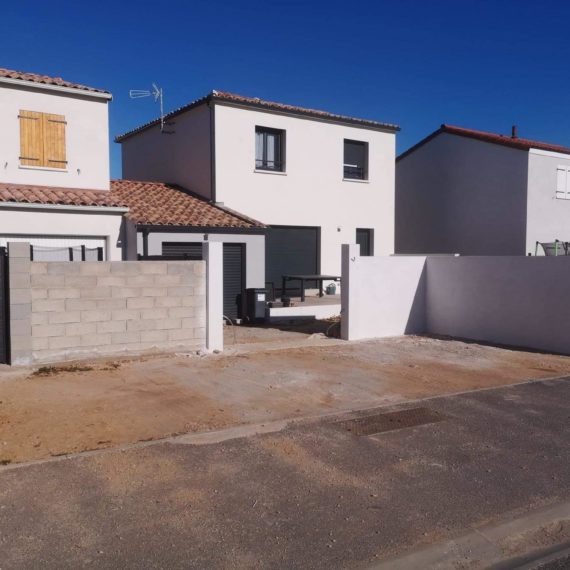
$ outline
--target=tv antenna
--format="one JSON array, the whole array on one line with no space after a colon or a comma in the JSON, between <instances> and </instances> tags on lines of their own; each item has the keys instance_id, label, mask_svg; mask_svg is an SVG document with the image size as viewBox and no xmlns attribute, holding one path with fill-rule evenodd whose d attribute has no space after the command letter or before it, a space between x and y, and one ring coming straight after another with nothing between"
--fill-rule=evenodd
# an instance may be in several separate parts
<instances>
[{"instance_id":1,"label":"tv antenna","mask_svg":"<svg viewBox=\"0 0 570 570\"><path fill-rule=\"evenodd\" d=\"M164 118L163 101L163 92L162 88L159 88L153 81L152 86L152 90L140 90L134 89L129 91L129 95L131 99L135 99L149 97L153 96L155 102L159 102L160 110L160 121L161 133L166 134L173 134L173 131L164 131L165 122Z\"/></svg>"}]
</instances>

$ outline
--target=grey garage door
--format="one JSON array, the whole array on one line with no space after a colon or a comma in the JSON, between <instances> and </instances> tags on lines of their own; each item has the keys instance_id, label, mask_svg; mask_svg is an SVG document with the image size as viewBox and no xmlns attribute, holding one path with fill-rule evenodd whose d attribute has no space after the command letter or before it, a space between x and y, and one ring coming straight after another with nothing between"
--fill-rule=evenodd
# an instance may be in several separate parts
<instances>
[{"instance_id":1,"label":"grey garage door","mask_svg":"<svg viewBox=\"0 0 570 570\"><path fill-rule=\"evenodd\" d=\"M307 226L271 226L266 233L266 281L274 284L277 295L281 295L282 275L287 274L320 274L320 228ZM292 282L290 293L298 292L298 283ZM309 282L307 286L315 286Z\"/></svg>"},{"instance_id":2,"label":"grey garage door","mask_svg":"<svg viewBox=\"0 0 570 570\"><path fill-rule=\"evenodd\" d=\"M8 287L7 272L7 259L6 250L4 247L0 247L0 363L4 364L8 363L8 308L7 291Z\"/></svg>"},{"instance_id":3,"label":"grey garage door","mask_svg":"<svg viewBox=\"0 0 570 570\"><path fill-rule=\"evenodd\" d=\"M231 319L241 318L242 314L242 302L245 285L245 246L241 243L223 243L223 314ZM164 258L173 259L179 258L193 260L202 260L202 242L162 242L162 254Z\"/></svg>"}]
</instances>

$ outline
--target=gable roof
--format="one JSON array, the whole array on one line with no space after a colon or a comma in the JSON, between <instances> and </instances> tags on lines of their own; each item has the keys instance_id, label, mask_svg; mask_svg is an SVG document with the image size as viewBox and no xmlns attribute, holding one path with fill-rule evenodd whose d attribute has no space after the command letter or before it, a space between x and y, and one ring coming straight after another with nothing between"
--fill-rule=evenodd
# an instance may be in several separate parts
<instances>
[{"instance_id":1,"label":"gable roof","mask_svg":"<svg viewBox=\"0 0 570 570\"><path fill-rule=\"evenodd\" d=\"M401 130L398 125L341 115L319 110L311 109L244 96L227 92L214 90L207 95L177 109L165 115L164 119L168 120L200 105L212 102L235 104L252 109L263 109L335 122L395 132ZM160 123L160 119L156 119L114 138L116 142L122 142L128 138Z\"/></svg>"},{"instance_id":2,"label":"gable roof","mask_svg":"<svg viewBox=\"0 0 570 570\"><path fill-rule=\"evenodd\" d=\"M570 147L537 141L529 139L517 137L464 128L452 125L442 124L440 128L429 135L398 156L396 160L400 160L410 154L437 136L442 133L447 133L490 143L527 151L531 149L536 149L566 154L570 154Z\"/></svg>"},{"instance_id":3,"label":"gable roof","mask_svg":"<svg viewBox=\"0 0 570 570\"><path fill-rule=\"evenodd\" d=\"M60 87L95 93L110 95L109 91L70 82L65 80L60 77L54 77L27 72L25 72L0 68L0 78L40 84L50 86Z\"/></svg>"},{"instance_id":4,"label":"gable roof","mask_svg":"<svg viewBox=\"0 0 570 570\"><path fill-rule=\"evenodd\" d=\"M126 217L134 223L140 225L171 226L216 227L224 228L261 229L265 227L262 223L238 213L210 202L178 186L164 183L126 180L111 180L111 196L116 200L126 204L130 208Z\"/></svg>"},{"instance_id":5,"label":"gable roof","mask_svg":"<svg viewBox=\"0 0 570 570\"><path fill-rule=\"evenodd\" d=\"M5 183L0 183L0 203L28 204L47 205L78 206L109 207L124 207L127 205L117 196L113 196L109 190L94 190L74 188Z\"/></svg>"}]
</instances>

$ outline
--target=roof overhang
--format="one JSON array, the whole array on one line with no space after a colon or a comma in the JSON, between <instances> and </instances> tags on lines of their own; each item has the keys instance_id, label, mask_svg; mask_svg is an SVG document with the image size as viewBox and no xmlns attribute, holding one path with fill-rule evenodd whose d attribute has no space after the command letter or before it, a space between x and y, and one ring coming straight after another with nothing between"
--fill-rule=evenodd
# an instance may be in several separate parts
<instances>
[{"instance_id":1,"label":"roof overhang","mask_svg":"<svg viewBox=\"0 0 570 570\"><path fill-rule=\"evenodd\" d=\"M0 85L5 84L30 88L38 90L45 90L71 94L86 97L105 100L109 101L112 100L112 94L108 93L86 90L88 89L81 89L48 84L5 77L0 77Z\"/></svg>"},{"instance_id":2,"label":"roof overhang","mask_svg":"<svg viewBox=\"0 0 570 570\"><path fill-rule=\"evenodd\" d=\"M217 234L256 234L261 235L265 234L267 228L261 227L255 227L245 228L241 227L201 226L179 225L163 225L141 224L136 224L137 231L152 233L194 233Z\"/></svg>"},{"instance_id":3,"label":"roof overhang","mask_svg":"<svg viewBox=\"0 0 570 570\"><path fill-rule=\"evenodd\" d=\"M298 118L348 126L365 129L395 134L402 129L397 125L333 114L321 114L321 112L303 108L291 109L272 107L268 102L251 100L237 100L219 92L214 91L207 95L168 113L164 116L164 120L168 120L202 105L221 105L276 114ZM160 125L160 119L156 119L115 137L115 142L120 143L150 128Z\"/></svg>"},{"instance_id":4,"label":"roof overhang","mask_svg":"<svg viewBox=\"0 0 570 570\"><path fill-rule=\"evenodd\" d=\"M22 209L31 210L50 210L63 212L65 211L80 212L96 214L118 214L123 215L129 211L129 207L101 206L87 206L77 205L55 204L48 204L24 202L7 202L0 202L0 209L5 209L18 210Z\"/></svg>"}]
</instances>

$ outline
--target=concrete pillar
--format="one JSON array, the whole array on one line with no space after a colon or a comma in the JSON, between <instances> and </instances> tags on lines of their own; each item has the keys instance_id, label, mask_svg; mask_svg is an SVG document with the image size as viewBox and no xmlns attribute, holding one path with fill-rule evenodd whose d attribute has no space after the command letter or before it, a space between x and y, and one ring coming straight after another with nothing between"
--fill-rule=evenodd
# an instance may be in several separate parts
<instances>
[{"instance_id":1,"label":"concrete pillar","mask_svg":"<svg viewBox=\"0 0 570 570\"><path fill-rule=\"evenodd\" d=\"M342 244L341 279L341 338L345 340L351 340L351 334L350 304L351 287L351 269L360 256L360 245L356 244Z\"/></svg>"},{"instance_id":2,"label":"concrete pillar","mask_svg":"<svg viewBox=\"0 0 570 570\"><path fill-rule=\"evenodd\" d=\"M206 262L206 348L209 352L223 350L223 244L220 242L211 242L207 241L203 243L203 258Z\"/></svg>"},{"instance_id":3,"label":"concrete pillar","mask_svg":"<svg viewBox=\"0 0 570 570\"><path fill-rule=\"evenodd\" d=\"M32 308L30 243L8 242L9 293L10 331L10 362L14 365L25 365L30 363L32 358L32 340L31 317Z\"/></svg>"}]
</instances>

